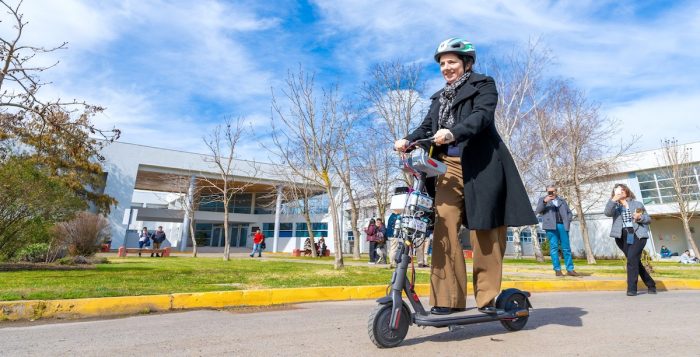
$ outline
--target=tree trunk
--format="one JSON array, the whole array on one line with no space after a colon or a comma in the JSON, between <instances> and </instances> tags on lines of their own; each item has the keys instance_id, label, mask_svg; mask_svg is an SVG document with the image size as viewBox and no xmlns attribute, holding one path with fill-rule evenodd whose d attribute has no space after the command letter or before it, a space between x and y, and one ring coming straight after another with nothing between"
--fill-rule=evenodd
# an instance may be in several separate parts
<instances>
[{"instance_id":1,"label":"tree trunk","mask_svg":"<svg viewBox=\"0 0 700 357\"><path fill-rule=\"evenodd\" d=\"M225 246L224 251L224 255L223 259L226 261L230 261L230 243L228 218L229 218L228 206L228 202L224 202L224 220L223 224L224 226Z\"/></svg>"},{"instance_id":2,"label":"tree trunk","mask_svg":"<svg viewBox=\"0 0 700 357\"><path fill-rule=\"evenodd\" d=\"M694 240L693 239L689 224L689 219L685 217L681 218L683 225L684 231L687 241L687 245L693 255L697 256L698 252L698 249L696 244Z\"/></svg>"},{"instance_id":3,"label":"tree trunk","mask_svg":"<svg viewBox=\"0 0 700 357\"><path fill-rule=\"evenodd\" d=\"M317 250L316 252L315 245L315 238L312 227L312 222L307 208L304 212L304 216L307 226L307 231L309 236L309 240L311 245L311 253L312 257L318 257ZM308 209L308 204L307 207Z\"/></svg>"},{"instance_id":4,"label":"tree trunk","mask_svg":"<svg viewBox=\"0 0 700 357\"><path fill-rule=\"evenodd\" d=\"M353 260L361 260L360 243L360 233L359 229L357 225L358 219L358 215L356 205L354 202L351 202L351 228L353 232L353 236L354 238L353 243L354 247L353 252Z\"/></svg>"},{"instance_id":5,"label":"tree trunk","mask_svg":"<svg viewBox=\"0 0 700 357\"><path fill-rule=\"evenodd\" d=\"M522 227L512 227L513 241L513 245L515 257L513 258L518 259L522 259L522 254L521 233Z\"/></svg>"},{"instance_id":6,"label":"tree trunk","mask_svg":"<svg viewBox=\"0 0 700 357\"><path fill-rule=\"evenodd\" d=\"M531 231L535 233L535 236L533 238L533 252L535 256L537 262L544 262L544 257L542 253L541 247L537 236L538 226L534 225L530 227Z\"/></svg>"},{"instance_id":7,"label":"tree trunk","mask_svg":"<svg viewBox=\"0 0 700 357\"><path fill-rule=\"evenodd\" d=\"M591 248L589 236L585 214L583 214L583 210L581 202L580 191L578 187L576 187L576 195L577 193L576 205L577 215L579 219L581 233L582 235L584 246L585 251L588 264L597 264Z\"/></svg>"},{"instance_id":8,"label":"tree trunk","mask_svg":"<svg viewBox=\"0 0 700 357\"><path fill-rule=\"evenodd\" d=\"M194 214L190 214L190 222L189 227L190 235L192 242L193 246L192 257L197 257L197 244L195 235L195 231L194 222L195 224L194 218Z\"/></svg>"},{"instance_id":9,"label":"tree trunk","mask_svg":"<svg viewBox=\"0 0 700 357\"><path fill-rule=\"evenodd\" d=\"M343 269L344 265L342 251L342 243L341 230L339 226L339 222L337 209L335 196L330 185L330 181L328 180L326 174L326 190L330 200L331 208L332 219L334 234L335 258L334 269Z\"/></svg>"}]
</instances>

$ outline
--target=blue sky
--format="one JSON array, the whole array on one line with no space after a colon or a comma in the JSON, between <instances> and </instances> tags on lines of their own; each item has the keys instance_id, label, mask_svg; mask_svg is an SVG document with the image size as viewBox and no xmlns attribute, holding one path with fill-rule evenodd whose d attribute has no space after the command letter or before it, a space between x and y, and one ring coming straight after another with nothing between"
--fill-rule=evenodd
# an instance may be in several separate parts
<instances>
[{"instance_id":1,"label":"blue sky","mask_svg":"<svg viewBox=\"0 0 700 357\"><path fill-rule=\"evenodd\" d=\"M425 64L428 96L443 85L437 66L431 61L435 46L446 37L463 36L474 42L481 57L496 56L531 38L541 37L557 59L549 74L569 78L602 105L603 112L621 123L620 137L632 133L641 136L634 149L641 150L657 147L662 138L675 137L681 142L700 141L700 20L700 3L695 1L458 1L446 2L426 1L326 0L312 1L240 1L208 0L197 1L125 0L26 0L22 7L28 24L24 39L32 44L53 45L68 40L70 49L42 57L40 64L61 60L58 66L41 77L54 82L42 92L47 97L78 98L107 107L107 111L95 119L103 127L115 126L123 130L122 141L206 153L201 137L226 116L245 117L253 130L240 147L240 156L266 161L266 155L260 154L259 143L266 140L270 119L270 88L281 88L288 70L300 67L316 72L319 84L339 83L344 92L356 93L372 64L394 59ZM7 22L3 20L1 32L5 35Z\"/></svg>"}]
</instances>

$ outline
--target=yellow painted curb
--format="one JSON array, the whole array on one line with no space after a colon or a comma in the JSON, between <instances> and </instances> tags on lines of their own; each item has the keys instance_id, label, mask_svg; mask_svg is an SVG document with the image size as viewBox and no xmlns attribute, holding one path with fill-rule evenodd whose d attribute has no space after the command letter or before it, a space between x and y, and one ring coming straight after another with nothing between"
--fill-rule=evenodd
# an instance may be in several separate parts
<instances>
[{"instance_id":1,"label":"yellow painted curb","mask_svg":"<svg viewBox=\"0 0 700 357\"><path fill-rule=\"evenodd\" d=\"M236 306L261 306L321 301L375 299L386 295L387 286L346 286L344 287L329 287L249 290L194 293L177 293L165 295L135 296L81 299L14 301L0 302L0 320L34 320L42 318L71 318L115 316L164 311L205 308L220 308ZM502 283L502 288L516 288L531 292L580 291L623 291L626 287L626 282L622 280L585 280L568 279L551 281L507 281ZM700 289L700 280L657 280L657 289L662 290L675 290ZM425 297L429 295L429 284L416 284L415 289L419 296Z\"/></svg>"}]
</instances>

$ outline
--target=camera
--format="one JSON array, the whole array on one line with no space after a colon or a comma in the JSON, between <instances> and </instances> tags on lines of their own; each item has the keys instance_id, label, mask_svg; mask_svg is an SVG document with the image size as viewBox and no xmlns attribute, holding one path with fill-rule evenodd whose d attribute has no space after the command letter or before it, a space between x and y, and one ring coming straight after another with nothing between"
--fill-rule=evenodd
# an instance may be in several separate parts
<instances>
[{"instance_id":1,"label":"camera","mask_svg":"<svg viewBox=\"0 0 700 357\"><path fill-rule=\"evenodd\" d=\"M556 193L553 191L547 191L547 194L550 196L552 196Z\"/></svg>"}]
</instances>

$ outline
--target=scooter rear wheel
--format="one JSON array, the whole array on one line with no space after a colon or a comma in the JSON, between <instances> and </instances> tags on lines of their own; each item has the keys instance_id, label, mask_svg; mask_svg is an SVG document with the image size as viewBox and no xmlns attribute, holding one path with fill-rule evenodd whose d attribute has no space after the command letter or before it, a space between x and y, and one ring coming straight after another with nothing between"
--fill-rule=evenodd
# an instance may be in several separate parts
<instances>
[{"instance_id":1,"label":"scooter rear wheel","mask_svg":"<svg viewBox=\"0 0 700 357\"><path fill-rule=\"evenodd\" d=\"M522 294L516 293L509 296L502 304L503 305L498 307L508 312L515 311L528 308L528 303L526 297ZM501 324L509 331L516 331L521 330L527 323L529 316L524 317L520 317L512 320L501 320Z\"/></svg>"},{"instance_id":2,"label":"scooter rear wheel","mask_svg":"<svg viewBox=\"0 0 700 357\"><path fill-rule=\"evenodd\" d=\"M398 346L404 339L408 331L410 316L404 307L401 310L398 329L392 330L390 327L392 304L383 304L377 306L370 314L368 322L368 331L370 339L378 348L390 348Z\"/></svg>"}]
</instances>

